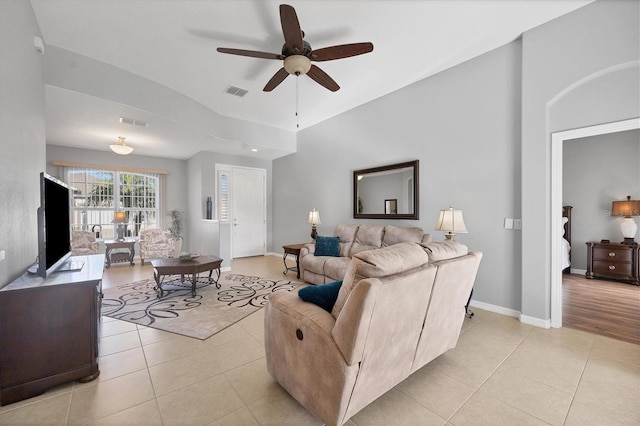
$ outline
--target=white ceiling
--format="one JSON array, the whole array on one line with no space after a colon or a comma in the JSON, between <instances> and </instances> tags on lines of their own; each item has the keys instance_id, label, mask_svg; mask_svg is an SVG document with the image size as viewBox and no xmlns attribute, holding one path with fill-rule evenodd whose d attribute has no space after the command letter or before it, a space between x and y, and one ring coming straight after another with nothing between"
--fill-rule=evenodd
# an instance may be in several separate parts
<instances>
[{"instance_id":1,"label":"white ceiling","mask_svg":"<svg viewBox=\"0 0 640 426\"><path fill-rule=\"evenodd\" d=\"M47 48L53 46L120 68L184 95L217 115L293 132L297 131L295 114L297 103L299 130L308 127L510 42L527 30L588 4L593 0L477 0L420 1L346 0L289 1L295 8L306 40L315 49L340 44L370 41L375 45L372 53L340 60L315 63L342 87L333 94L304 75L298 78L296 96L296 77L290 76L271 93L262 92L264 85L282 65L281 61L251 58L217 53L217 46L280 53L283 41L279 17L279 0L31 0ZM254 145L251 140L216 137L215 130L201 128L169 114L87 94L50 86L46 91L47 139L50 144L105 150L122 134L137 154L185 159L203 150L273 159L289 153L292 149L254 144L258 152L249 151ZM116 119L122 115L151 122L148 128L123 127ZM242 99L223 92L230 84L250 91Z\"/></svg>"}]
</instances>

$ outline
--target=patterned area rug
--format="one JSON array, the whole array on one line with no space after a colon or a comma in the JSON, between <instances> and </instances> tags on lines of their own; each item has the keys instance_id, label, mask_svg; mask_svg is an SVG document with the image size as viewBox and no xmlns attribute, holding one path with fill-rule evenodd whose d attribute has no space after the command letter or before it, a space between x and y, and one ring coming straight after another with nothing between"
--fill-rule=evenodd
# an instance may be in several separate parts
<instances>
[{"instance_id":1,"label":"patterned area rug","mask_svg":"<svg viewBox=\"0 0 640 426\"><path fill-rule=\"evenodd\" d=\"M158 299L158 292L154 289L156 284L153 278L105 289L102 304L102 314L106 316L204 340L261 308L266 304L269 294L278 291L290 291L298 288L301 283L284 280L276 280L236 274L224 274L219 278L220 290L205 279L198 281L196 296L191 297L191 281L180 282L179 275L173 280L164 280L163 285L164 295L162 299Z\"/></svg>"}]
</instances>

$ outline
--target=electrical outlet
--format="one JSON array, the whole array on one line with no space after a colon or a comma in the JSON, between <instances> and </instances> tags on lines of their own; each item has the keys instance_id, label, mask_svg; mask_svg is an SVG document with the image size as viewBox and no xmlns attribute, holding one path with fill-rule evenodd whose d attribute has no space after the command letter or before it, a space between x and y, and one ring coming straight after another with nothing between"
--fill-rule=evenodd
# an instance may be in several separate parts
<instances>
[{"instance_id":1,"label":"electrical outlet","mask_svg":"<svg viewBox=\"0 0 640 426\"><path fill-rule=\"evenodd\" d=\"M504 228L507 229L513 229L514 223L514 219L512 218L505 218L504 224Z\"/></svg>"},{"instance_id":2,"label":"electrical outlet","mask_svg":"<svg viewBox=\"0 0 640 426\"><path fill-rule=\"evenodd\" d=\"M514 227L514 229L520 229L522 228L522 224L521 219L514 219L513 223Z\"/></svg>"},{"instance_id":3,"label":"electrical outlet","mask_svg":"<svg viewBox=\"0 0 640 426\"><path fill-rule=\"evenodd\" d=\"M0 261L3 261L5 258L5 254L6 256L5 250L0 250Z\"/></svg>"}]
</instances>

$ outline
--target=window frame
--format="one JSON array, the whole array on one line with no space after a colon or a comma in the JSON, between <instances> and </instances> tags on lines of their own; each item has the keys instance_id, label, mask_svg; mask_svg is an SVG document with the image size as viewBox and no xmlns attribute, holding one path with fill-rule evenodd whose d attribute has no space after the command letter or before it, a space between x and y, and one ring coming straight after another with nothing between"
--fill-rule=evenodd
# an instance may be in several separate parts
<instances>
[{"instance_id":1,"label":"window frame","mask_svg":"<svg viewBox=\"0 0 640 426\"><path fill-rule=\"evenodd\" d=\"M138 171L112 169L101 167L68 167L65 173L65 181L71 186L75 188L73 198L70 202L70 206L72 221L72 229L89 230L93 232L100 232L99 239L108 239L115 238L115 231L116 225L111 222L116 211L125 211L130 221L124 226L133 228L127 230L126 236L137 237L142 229L160 227L161 217L160 213L161 201L161 174ZM101 201L96 205L90 202L91 193L89 188L93 186L93 190L102 184L91 182L90 175L98 176L102 174L107 174L111 176L105 180L107 189L104 193L105 202ZM97 223L89 223L90 218L98 218ZM128 193L122 189L130 187Z\"/></svg>"}]
</instances>

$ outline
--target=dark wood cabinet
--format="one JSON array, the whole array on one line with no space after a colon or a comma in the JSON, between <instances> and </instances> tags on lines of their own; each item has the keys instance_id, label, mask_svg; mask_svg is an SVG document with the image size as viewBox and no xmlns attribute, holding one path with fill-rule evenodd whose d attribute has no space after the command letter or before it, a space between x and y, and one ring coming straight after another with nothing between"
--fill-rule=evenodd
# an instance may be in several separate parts
<instances>
[{"instance_id":1,"label":"dark wood cabinet","mask_svg":"<svg viewBox=\"0 0 640 426\"><path fill-rule=\"evenodd\" d=\"M638 285L640 284L639 275L639 265L640 261L639 254L639 246L637 245L610 243L587 242L587 267L586 278L604 278L623 281Z\"/></svg>"},{"instance_id":2,"label":"dark wood cabinet","mask_svg":"<svg viewBox=\"0 0 640 426\"><path fill-rule=\"evenodd\" d=\"M98 362L101 316L102 278L105 259L103 255L79 256L73 260L83 259L85 263L80 271L54 273L45 279L29 274L24 275L0 290L0 405L5 405L41 394L51 387L74 380L87 381L95 379L99 374Z\"/></svg>"}]
</instances>

